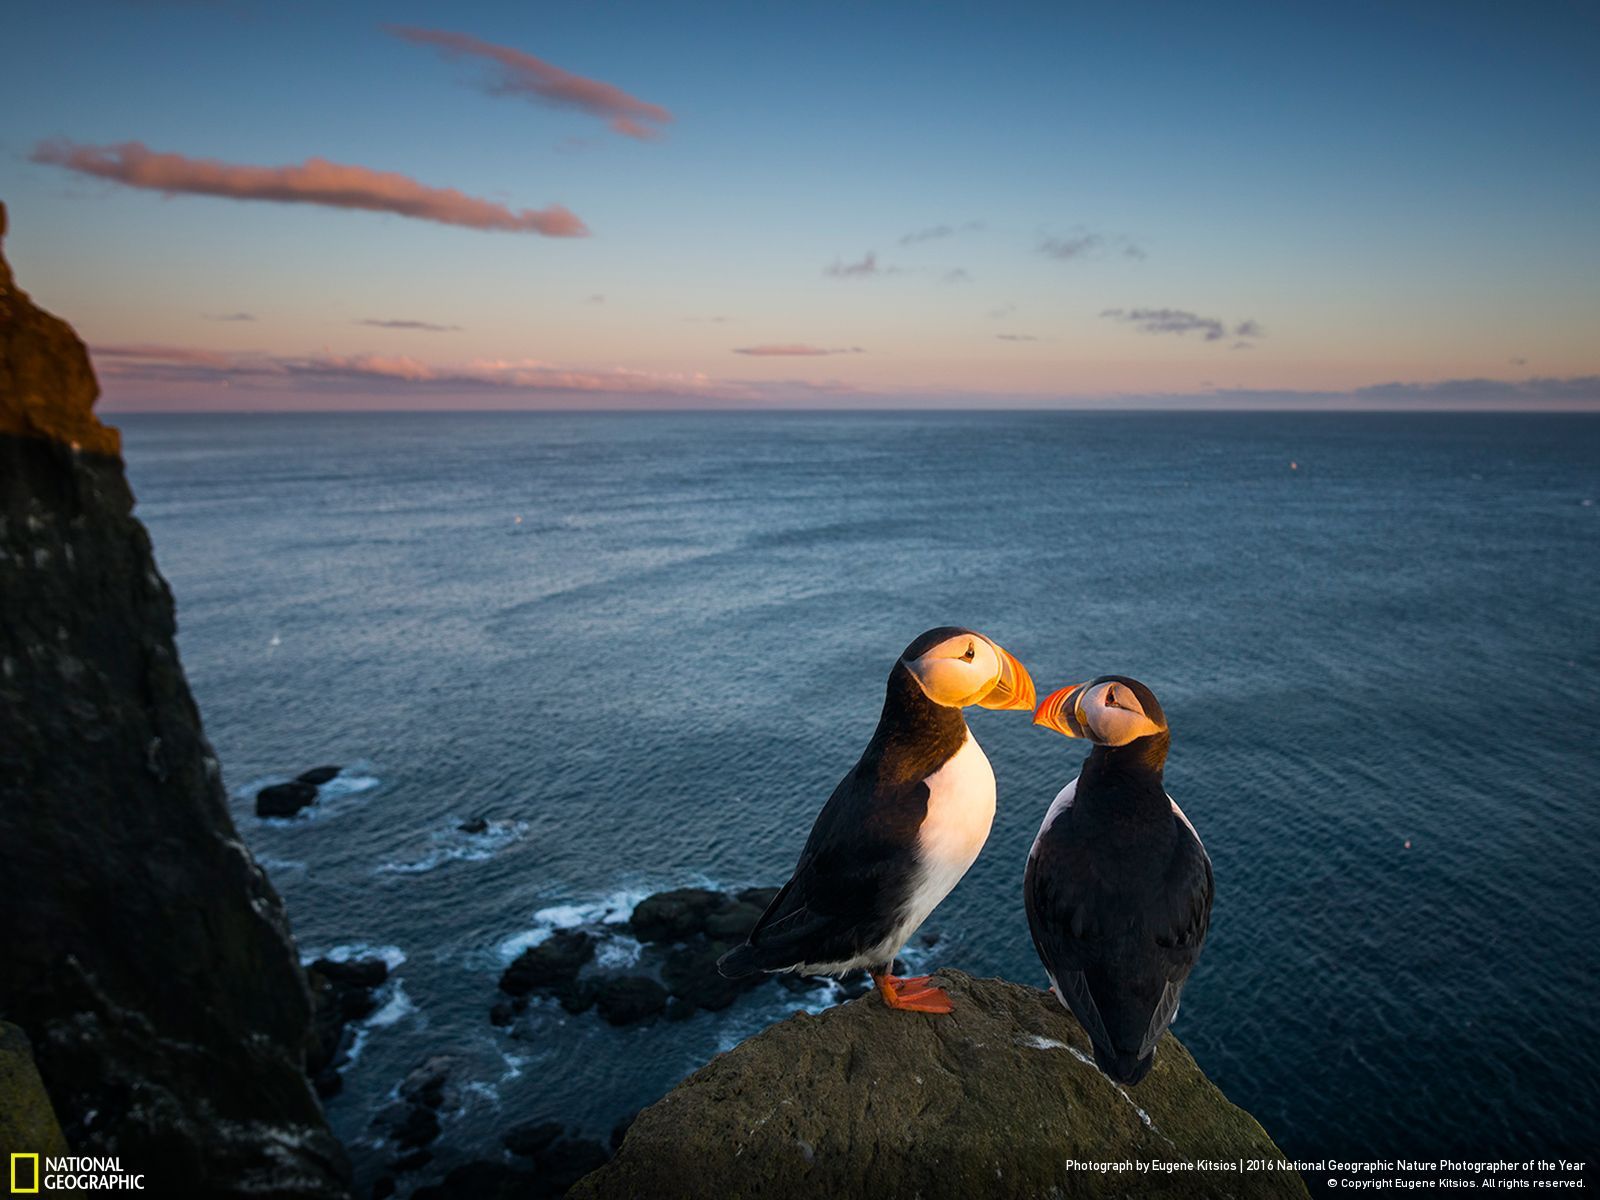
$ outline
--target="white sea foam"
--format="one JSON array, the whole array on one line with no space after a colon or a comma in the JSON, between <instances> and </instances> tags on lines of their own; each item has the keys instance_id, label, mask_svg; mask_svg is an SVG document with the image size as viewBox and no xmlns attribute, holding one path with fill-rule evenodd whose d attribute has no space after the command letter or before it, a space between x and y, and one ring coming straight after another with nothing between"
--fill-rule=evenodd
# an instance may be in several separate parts
<instances>
[{"instance_id":1,"label":"white sea foam","mask_svg":"<svg viewBox=\"0 0 1600 1200\"><path fill-rule=\"evenodd\" d=\"M502 1052L501 1056L506 1066L506 1071L502 1076L500 1082L506 1082L519 1077L523 1074L522 1067L531 1059L526 1056L519 1056L508 1053Z\"/></svg>"},{"instance_id":2,"label":"white sea foam","mask_svg":"<svg viewBox=\"0 0 1600 1200\"><path fill-rule=\"evenodd\" d=\"M618 925L626 922L639 902L651 893L647 890L628 888L588 901L566 903L547 907L533 913L531 927L502 940L496 947L496 953L503 963L508 964L524 951L545 941L557 930ZM614 939L619 944L634 941L630 938L619 937ZM602 947L601 953L610 953L609 945ZM628 954L625 947L617 953Z\"/></svg>"},{"instance_id":3,"label":"white sea foam","mask_svg":"<svg viewBox=\"0 0 1600 1200\"><path fill-rule=\"evenodd\" d=\"M1065 1049L1072 1049L1069 1045L1058 1040L1038 1035L1031 1035L1019 1040L1019 1044L1042 1050Z\"/></svg>"},{"instance_id":4,"label":"white sea foam","mask_svg":"<svg viewBox=\"0 0 1600 1200\"><path fill-rule=\"evenodd\" d=\"M608 970L620 970L632 967L638 963L643 949L642 944L634 938L620 934L601 943L596 952L595 962L598 967Z\"/></svg>"},{"instance_id":5,"label":"white sea foam","mask_svg":"<svg viewBox=\"0 0 1600 1200\"><path fill-rule=\"evenodd\" d=\"M530 828L526 821L495 821L481 834L469 834L462 831L453 823L451 829L431 834L434 848L419 858L410 861L386 862L374 868L374 874L416 874L425 873L449 862L458 861L476 862L488 860L507 846L523 838Z\"/></svg>"},{"instance_id":6,"label":"white sea foam","mask_svg":"<svg viewBox=\"0 0 1600 1200\"><path fill-rule=\"evenodd\" d=\"M406 993L402 981L398 979L392 979L381 988L377 994L382 999L388 993L382 1004L363 1022L370 1028L384 1028L394 1025L404 1017L418 1010Z\"/></svg>"},{"instance_id":7,"label":"white sea foam","mask_svg":"<svg viewBox=\"0 0 1600 1200\"><path fill-rule=\"evenodd\" d=\"M320 957L340 963L381 957L391 972L406 961L407 956L399 947L391 945L375 945L363 942L355 942L336 946L327 950L301 948L301 965L308 965Z\"/></svg>"}]
</instances>

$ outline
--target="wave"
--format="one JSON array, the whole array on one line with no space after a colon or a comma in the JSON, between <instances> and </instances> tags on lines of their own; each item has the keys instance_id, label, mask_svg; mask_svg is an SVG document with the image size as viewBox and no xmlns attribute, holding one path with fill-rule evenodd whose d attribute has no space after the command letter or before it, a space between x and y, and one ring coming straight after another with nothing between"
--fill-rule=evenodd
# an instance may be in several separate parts
<instances>
[{"instance_id":1,"label":"wave","mask_svg":"<svg viewBox=\"0 0 1600 1200\"><path fill-rule=\"evenodd\" d=\"M301 948L301 966L306 966L320 958L340 963L381 957L391 973L407 960L406 954L397 946L385 944L376 945L364 942L354 942L335 946L326 950Z\"/></svg>"},{"instance_id":2,"label":"wave","mask_svg":"<svg viewBox=\"0 0 1600 1200\"><path fill-rule=\"evenodd\" d=\"M559 929L612 926L623 924L629 919L639 902L653 893L653 889L626 888L588 901L572 902L543 908L532 914L533 926L503 940L496 946L496 952L502 963L508 965L524 951L545 941ZM631 938L619 938L613 940L632 942Z\"/></svg>"},{"instance_id":3,"label":"wave","mask_svg":"<svg viewBox=\"0 0 1600 1200\"><path fill-rule=\"evenodd\" d=\"M529 822L504 820L491 822L483 833L466 833L459 828L459 822L453 820L450 828L430 835L435 847L420 858L409 861L384 862L373 869L373 874L421 874L453 861L475 862L488 860L508 846L522 839L530 829Z\"/></svg>"}]
</instances>

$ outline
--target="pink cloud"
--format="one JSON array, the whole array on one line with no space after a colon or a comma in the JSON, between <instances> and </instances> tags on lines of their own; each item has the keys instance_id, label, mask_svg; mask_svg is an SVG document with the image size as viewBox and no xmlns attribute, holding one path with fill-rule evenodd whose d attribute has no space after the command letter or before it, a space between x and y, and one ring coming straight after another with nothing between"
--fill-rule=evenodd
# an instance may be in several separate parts
<instances>
[{"instance_id":1,"label":"pink cloud","mask_svg":"<svg viewBox=\"0 0 1600 1200\"><path fill-rule=\"evenodd\" d=\"M702 373L654 373L625 368L564 368L533 359L485 359L462 364L436 364L405 355L278 355L255 353L233 354L174 346L140 344L91 347L97 371L109 382L128 384L182 384L281 390L288 387L324 392L343 392L364 384L387 388L399 386L448 390L657 396L724 401L753 401L760 397L748 384L723 382Z\"/></svg>"},{"instance_id":2,"label":"pink cloud","mask_svg":"<svg viewBox=\"0 0 1600 1200\"><path fill-rule=\"evenodd\" d=\"M837 261L824 269L824 274L835 277L848 278L863 278L879 274L880 270L875 252L868 251L861 260L851 263Z\"/></svg>"},{"instance_id":3,"label":"pink cloud","mask_svg":"<svg viewBox=\"0 0 1600 1200\"><path fill-rule=\"evenodd\" d=\"M588 230L577 216L560 205L514 212L506 206L470 196L455 189L430 187L401 174L312 158L299 165L275 167L241 165L155 152L136 141L101 147L54 140L39 143L30 157L33 162L52 165L131 186L173 194L184 193L387 212L406 217L484 230L532 232L554 237L586 237Z\"/></svg>"},{"instance_id":4,"label":"pink cloud","mask_svg":"<svg viewBox=\"0 0 1600 1200\"><path fill-rule=\"evenodd\" d=\"M461 34L403 26L385 26L386 30L396 36L419 45L431 45L447 58L474 56L490 60L500 68L496 77L484 86L491 95L525 95L553 106L574 109L609 120L613 131L640 140L655 140L663 131L649 126L669 124L674 118L667 109L641 100L608 83L573 74L526 53Z\"/></svg>"},{"instance_id":5,"label":"pink cloud","mask_svg":"<svg viewBox=\"0 0 1600 1200\"><path fill-rule=\"evenodd\" d=\"M766 344L734 349L732 353L758 357L807 357L865 353L861 347L835 348L827 348L795 343L787 344Z\"/></svg>"}]
</instances>

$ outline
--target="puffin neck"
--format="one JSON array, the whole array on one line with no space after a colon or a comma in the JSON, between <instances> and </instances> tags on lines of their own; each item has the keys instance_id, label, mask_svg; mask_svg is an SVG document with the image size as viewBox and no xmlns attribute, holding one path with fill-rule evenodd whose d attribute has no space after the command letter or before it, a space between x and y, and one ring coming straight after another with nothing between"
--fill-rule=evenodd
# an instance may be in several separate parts
<instances>
[{"instance_id":1,"label":"puffin neck","mask_svg":"<svg viewBox=\"0 0 1600 1200\"><path fill-rule=\"evenodd\" d=\"M878 725L868 749L868 757L878 760L880 774L899 781L910 782L927 777L952 757L968 739L969 732L961 710L938 704L929 698L902 661L897 663L888 680L885 702Z\"/></svg>"},{"instance_id":2,"label":"puffin neck","mask_svg":"<svg viewBox=\"0 0 1600 1200\"><path fill-rule=\"evenodd\" d=\"M1162 731L1117 747L1096 744L1083 764L1078 793L1080 799L1087 793L1114 793L1126 797L1151 797L1151 812L1163 816L1169 809L1163 782L1163 768L1170 745L1170 732Z\"/></svg>"}]
</instances>

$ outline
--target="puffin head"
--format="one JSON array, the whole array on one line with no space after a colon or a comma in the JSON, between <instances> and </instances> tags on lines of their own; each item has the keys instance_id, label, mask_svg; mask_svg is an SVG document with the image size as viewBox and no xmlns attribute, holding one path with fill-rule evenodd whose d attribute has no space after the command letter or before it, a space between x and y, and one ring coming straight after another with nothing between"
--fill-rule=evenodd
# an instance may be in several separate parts
<instances>
[{"instance_id":1,"label":"puffin head","mask_svg":"<svg viewBox=\"0 0 1600 1200\"><path fill-rule=\"evenodd\" d=\"M975 704L988 709L1031 709L1035 702L1035 687L1027 671L1016 658L984 635L960 627L940 627L925 632L908 646L899 660L927 696L936 704L959 709Z\"/></svg>"},{"instance_id":2,"label":"puffin head","mask_svg":"<svg viewBox=\"0 0 1600 1200\"><path fill-rule=\"evenodd\" d=\"M1087 739L1097 744L1112 747L1124 746L1142 737L1167 732L1168 726L1160 703L1145 684L1124 676L1106 675L1086 683L1057 690L1044 698L1034 715L1034 724L1044 726L1068 737Z\"/></svg>"}]
</instances>

